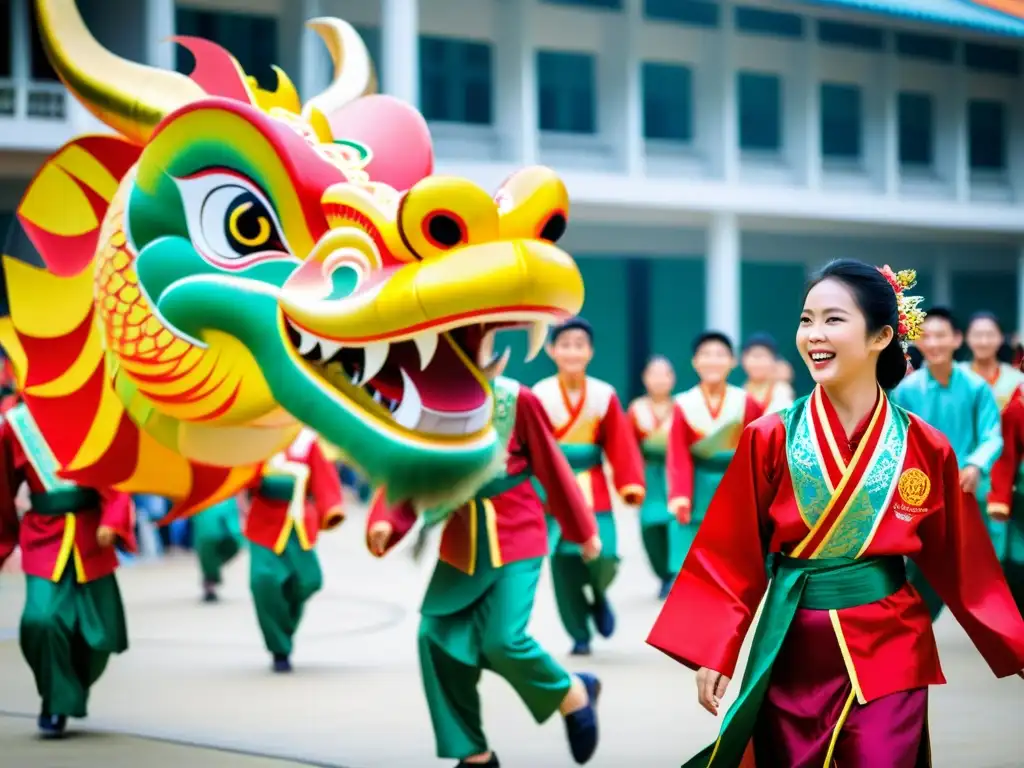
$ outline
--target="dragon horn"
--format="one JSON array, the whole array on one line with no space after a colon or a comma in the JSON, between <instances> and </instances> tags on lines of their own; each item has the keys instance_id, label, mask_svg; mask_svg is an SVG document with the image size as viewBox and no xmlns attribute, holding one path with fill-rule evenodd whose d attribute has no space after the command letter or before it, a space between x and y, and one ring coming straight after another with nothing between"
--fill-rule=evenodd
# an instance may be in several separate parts
<instances>
[{"instance_id":1,"label":"dragon horn","mask_svg":"<svg viewBox=\"0 0 1024 768\"><path fill-rule=\"evenodd\" d=\"M35 0L40 35L49 60L61 80L72 93L93 115L126 138L140 145L146 142L159 122L173 110L204 97L205 93L197 84L184 75L139 64L122 58L105 49L88 30L74 0Z\"/></svg>"},{"instance_id":2,"label":"dragon horn","mask_svg":"<svg viewBox=\"0 0 1024 768\"><path fill-rule=\"evenodd\" d=\"M323 92L308 100L301 115L308 121L313 120L314 110L327 117L346 104L362 96L373 94L377 89L377 78L371 58L363 40L351 25L337 18L323 17L309 20L306 26L318 33L329 50L334 66L334 76L332 82Z\"/></svg>"}]
</instances>

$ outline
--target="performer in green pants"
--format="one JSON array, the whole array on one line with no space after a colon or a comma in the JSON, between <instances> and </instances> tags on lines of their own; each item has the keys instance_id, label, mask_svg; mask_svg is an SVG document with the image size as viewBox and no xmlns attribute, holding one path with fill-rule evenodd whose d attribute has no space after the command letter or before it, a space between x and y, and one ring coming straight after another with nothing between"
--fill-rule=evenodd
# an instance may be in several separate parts
<instances>
[{"instance_id":1,"label":"performer in green pants","mask_svg":"<svg viewBox=\"0 0 1024 768\"><path fill-rule=\"evenodd\" d=\"M585 374L593 353L593 333L590 324L581 318L573 318L553 329L547 351L558 367L558 374L538 382L533 389L553 425L554 434L577 476L584 498L596 514L602 542L602 556L590 563L583 563L578 546L560 535L556 518L548 518L553 553L551 559L552 579L560 615L567 631L574 642L572 654L588 656L591 652L591 621L601 636L610 637L615 629L615 618L608 597L608 589L617 572L619 560L612 498L604 472L604 459L609 463L618 494L627 505L640 505L645 495L643 460L629 421L612 386ZM548 502L548 512L556 513L552 503Z\"/></svg>"},{"instance_id":2,"label":"performer in green pants","mask_svg":"<svg viewBox=\"0 0 1024 768\"><path fill-rule=\"evenodd\" d=\"M239 510L237 499L231 498L214 505L192 517L193 544L199 561L203 580L203 602L214 602L218 601L217 588L222 582L222 568L236 556L241 549L242 539Z\"/></svg>"},{"instance_id":3,"label":"performer in green pants","mask_svg":"<svg viewBox=\"0 0 1024 768\"><path fill-rule=\"evenodd\" d=\"M128 641L123 606L115 575L118 564L115 545L119 541L129 551L136 550L133 504L126 494L93 490L72 484L57 476L57 463L25 405L18 404L4 415L0 431L0 494L0 566L20 545L22 566L26 576L26 597L20 625L20 648L33 673L42 704L37 726L44 737L63 735L68 717L85 718L89 691L105 669L110 655L127 651ZM19 523L15 500L22 485L28 483L31 505Z\"/></svg>"},{"instance_id":4,"label":"performer in green pants","mask_svg":"<svg viewBox=\"0 0 1024 768\"><path fill-rule=\"evenodd\" d=\"M643 381L647 394L633 401L627 412L643 455L646 472L646 495L640 510L641 535L644 548L653 571L661 583L659 594L660 599L666 599L675 575L671 567L671 541L675 526L675 519L668 507L666 468L666 451L674 404L672 394L675 384L675 372L670 362L662 356L655 356L648 362L643 374Z\"/></svg>"},{"instance_id":5,"label":"performer in green pants","mask_svg":"<svg viewBox=\"0 0 1024 768\"><path fill-rule=\"evenodd\" d=\"M539 724L556 712L563 713L572 757L580 764L587 762L597 748L596 702L601 685L590 674L571 675L526 633L547 544L544 510L530 482L530 473L536 474L560 520L565 538L581 545L584 558L592 561L602 549L594 518L582 497L571 470L555 442L540 404L530 391L510 379L495 379L495 426L509 453L505 470L447 516L444 509L426 513L428 519L447 519L438 563L423 602L419 639L419 654L423 681L440 757L456 759L459 766L499 766L498 758L490 749L482 729L478 685L482 670L488 669L506 678ZM417 517L411 503L389 505L380 491L373 502L367 525L368 546L373 554L381 557L411 529Z\"/></svg>"},{"instance_id":6,"label":"performer in green pants","mask_svg":"<svg viewBox=\"0 0 1024 768\"><path fill-rule=\"evenodd\" d=\"M343 521L342 494L338 475L319 448L316 434L304 429L286 451L273 457L264 467L257 487L252 490L252 501L246 523L245 534L250 543L250 584L258 621L267 649L272 654L274 672L290 672L294 636L302 616L305 602L322 587L322 573L314 548L320 531L332 528Z\"/></svg>"}]
</instances>

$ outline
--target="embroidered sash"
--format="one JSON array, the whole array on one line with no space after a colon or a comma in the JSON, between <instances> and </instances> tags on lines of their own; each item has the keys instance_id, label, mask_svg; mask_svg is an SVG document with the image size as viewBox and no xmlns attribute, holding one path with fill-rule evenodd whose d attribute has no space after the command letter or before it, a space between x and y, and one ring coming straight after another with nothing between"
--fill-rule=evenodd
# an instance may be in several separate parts
<instances>
[{"instance_id":1,"label":"embroidered sash","mask_svg":"<svg viewBox=\"0 0 1024 768\"><path fill-rule=\"evenodd\" d=\"M691 452L696 459L710 459L722 453L731 453L735 451L743 426L747 395L744 389L729 385L717 414L712 414L702 390L696 386L676 397L676 401L692 429L702 436L691 447Z\"/></svg>"},{"instance_id":2,"label":"embroidered sash","mask_svg":"<svg viewBox=\"0 0 1024 768\"><path fill-rule=\"evenodd\" d=\"M57 474L60 468L57 461L24 403L15 406L7 412L6 417L25 453L27 458L47 492L77 488L78 486L61 478Z\"/></svg>"},{"instance_id":3,"label":"embroidered sash","mask_svg":"<svg viewBox=\"0 0 1024 768\"><path fill-rule=\"evenodd\" d=\"M786 414L787 454L797 504L801 515L810 530L790 555L794 557L811 558L859 557L866 551L892 498L906 454L909 418L902 410L891 405L882 392L865 434L848 466L844 460L831 427L820 387L816 388L810 396L797 403Z\"/></svg>"}]
</instances>

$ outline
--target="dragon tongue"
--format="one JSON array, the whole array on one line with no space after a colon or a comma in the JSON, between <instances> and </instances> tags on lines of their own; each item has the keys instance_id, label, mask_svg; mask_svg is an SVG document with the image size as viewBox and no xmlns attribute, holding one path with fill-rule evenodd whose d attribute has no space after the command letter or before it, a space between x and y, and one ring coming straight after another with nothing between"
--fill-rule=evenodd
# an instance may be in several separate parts
<instances>
[{"instance_id":1,"label":"dragon tongue","mask_svg":"<svg viewBox=\"0 0 1024 768\"><path fill-rule=\"evenodd\" d=\"M419 353L416 343L406 342L392 345L387 364L388 369L400 370L402 378L410 380L414 386L422 407L437 412L456 413L470 411L480 407L487 401L488 393L451 346L451 340L446 336L440 338L432 358L424 370L420 370Z\"/></svg>"}]
</instances>

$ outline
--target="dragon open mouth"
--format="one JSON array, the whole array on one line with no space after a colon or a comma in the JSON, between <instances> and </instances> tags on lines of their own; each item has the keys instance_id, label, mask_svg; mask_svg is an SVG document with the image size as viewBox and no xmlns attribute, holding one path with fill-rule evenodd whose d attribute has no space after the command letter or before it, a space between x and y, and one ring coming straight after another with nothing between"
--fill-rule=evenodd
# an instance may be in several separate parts
<instances>
[{"instance_id":1,"label":"dragon open mouth","mask_svg":"<svg viewBox=\"0 0 1024 768\"><path fill-rule=\"evenodd\" d=\"M488 337L500 329L528 327L531 351L538 352L547 336L548 323L484 323L454 328L445 333L424 333L410 339L392 342L382 341L363 346L348 346L311 334L286 318L285 324L290 342L311 372L330 385L350 397L354 394L363 406L379 415L387 415L400 426L408 430L440 436L460 437L474 434L488 427L493 407L488 380L501 363L501 357L492 355Z\"/></svg>"}]
</instances>

